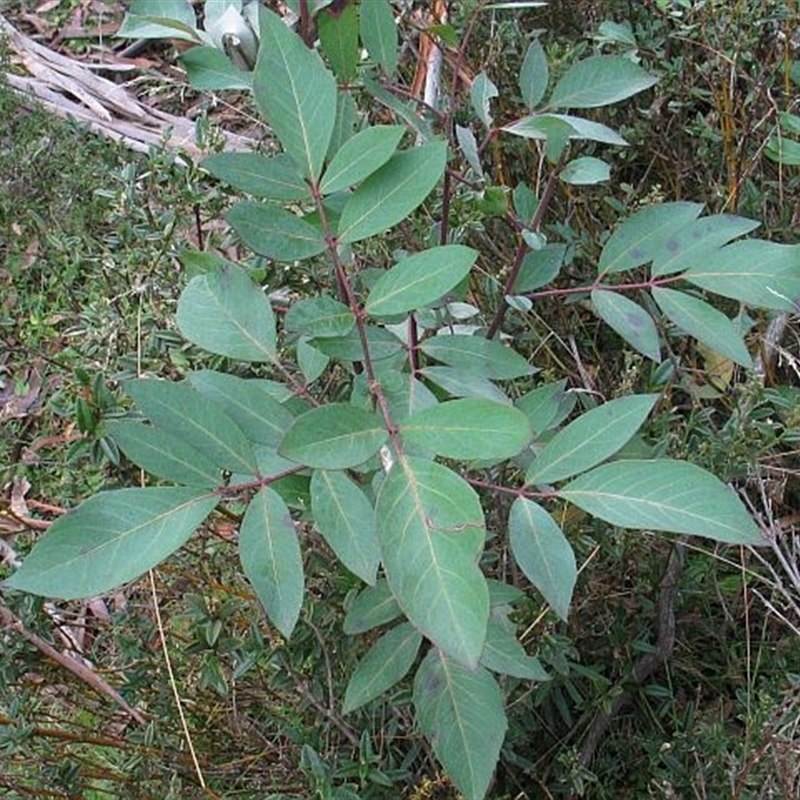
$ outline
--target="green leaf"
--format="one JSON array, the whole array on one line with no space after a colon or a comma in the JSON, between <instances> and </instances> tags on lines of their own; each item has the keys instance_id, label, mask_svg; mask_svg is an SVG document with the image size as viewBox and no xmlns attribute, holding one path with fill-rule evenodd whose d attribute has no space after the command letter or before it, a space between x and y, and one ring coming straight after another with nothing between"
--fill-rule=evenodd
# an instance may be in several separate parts
<instances>
[{"instance_id":1,"label":"green leaf","mask_svg":"<svg viewBox=\"0 0 800 800\"><path fill-rule=\"evenodd\" d=\"M264 382L254 379L244 379L228 374L207 370L202 370L188 374L188 381L200 394L220 406L244 433L251 442L269 446L276 446L293 421L293 414L275 398L269 386Z\"/></svg>"},{"instance_id":2,"label":"green leaf","mask_svg":"<svg viewBox=\"0 0 800 800\"><path fill-rule=\"evenodd\" d=\"M361 464L375 454L386 443L388 436L382 421L374 414L351 405L340 403L332 403L311 410L297 417L285 435L279 447L279 453L286 458L301 464L318 469L343 469Z\"/></svg>"},{"instance_id":3,"label":"green leaf","mask_svg":"<svg viewBox=\"0 0 800 800\"><path fill-rule=\"evenodd\" d=\"M275 13L261 9L260 46L254 76L253 89L257 106L288 154L292 156L308 178L315 183L320 175L332 134L336 114L337 92L335 80L313 48L309 48Z\"/></svg>"},{"instance_id":4,"label":"green leaf","mask_svg":"<svg viewBox=\"0 0 800 800\"><path fill-rule=\"evenodd\" d=\"M703 208L701 204L682 202L675 202L646 207L624 220L607 241L603 249L598 265L598 274L611 273L630 270L648 263L666 252L674 252L679 248L678 241L683 231L696 220Z\"/></svg>"},{"instance_id":5,"label":"green leaf","mask_svg":"<svg viewBox=\"0 0 800 800\"><path fill-rule=\"evenodd\" d=\"M586 156L574 159L566 165L559 176L563 182L573 185L592 185L609 180L610 176L610 165L601 159Z\"/></svg>"},{"instance_id":6,"label":"green leaf","mask_svg":"<svg viewBox=\"0 0 800 800\"><path fill-rule=\"evenodd\" d=\"M408 125L409 129L415 132L422 140L429 142L435 137L432 125L426 118L419 115L417 102L404 102L382 86L379 82L365 73L360 77L364 89L376 100Z\"/></svg>"},{"instance_id":7,"label":"green leaf","mask_svg":"<svg viewBox=\"0 0 800 800\"><path fill-rule=\"evenodd\" d=\"M316 348L309 345L306 338L301 338L296 345L296 358L299 367L307 384L311 384L321 376L330 362L330 358Z\"/></svg>"},{"instance_id":8,"label":"green leaf","mask_svg":"<svg viewBox=\"0 0 800 800\"><path fill-rule=\"evenodd\" d=\"M612 291L594 290L591 294L592 308L616 333L637 350L647 357L657 362L661 361L660 346L658 332L651 316L639 305L618 292Z\"/></svg>"},{"instance_id":9,"label":"green leaf","mask_svg":"<svg viewBox=\"0 0 800 800\"><path fill-rule=\"evenodd\" d=\"M178 305L176 321L181 333L189 340L210 352L236 359L258 362L273 361L277 358L275 320L269 300L242 269L225 265L207 274L198 276L191 280L182 293Z\"/></svg>"},{"instance_id":10,"label":"green leaf","mask_svg":"<svg viewBox=\"0 0 800 800\"><path fill-rule=\"evenodd\" d=\"M693 464L665 459L650 460L623 460L601 466L575 479L558 492L559 496L591 514L619 527L697 535L727 543L757 545L764 541L751 516L733 491L711 474Z\"/></svg>"},{"instance_id":11,"label":"green leaf","mask_svg":"<svg viewBox=\"0 0 800 800\"><path fill-rule=\"evenodd\" d=\"M350 92L343 90L338 92L337 101L337 109L333 132L329 146L327 157L330 158L341 149L344 145L353 135L359 118L358 110Z\"/></svg>"},{"instance_id":12,"label":"green leaf","mask_svg":"<svg viewBox=\"0 0 800 800\"><path fill-rule=\"evenodd\" d=\"M197 22L195 12L189 0L132 0L129 5L125 17L116 34L120 38L173 38L194 41L199 39L196 29Z\"/></svg>"},{"instance_id":13,"label":"green leaf","mask_svg":"<svg viewBox=\"0 0 800 800\"><path fill-rule=\"evenodd\" d=\"M405 614L420 631L455 659L471 667L477 664L484 642L489 608L488 587L478 564L485 537L483 513L476 493L460 476L441 465L421 458L402 457L397 459L381 485L376 504L376 517L385 573L392 591Z\"/></svg>"},{"instance_id":14,"label":"green leaf","mask_svg":"<svg viewBox=\"0 0 800 800\"><path fill-rule=\"evenodd\" d=\"M364 357L362 342L358 330L354 329L344 336L334 337L316 337L311 339L309 343L330 357L346 361L361 361ZM394 334L382 327L369 326L366 330L366 335L370 356L373 361L381 361L397 355L403 351L403 345Z\"/></svg>"},{"instance_id":15,"label":"green leaf","mask_svg":"<svg viewBox=\"0 0 800 800\"><path fill-rule=\"evenodd\" d=\"M253 153L225 152L211 155L202 161L202 166L217 178L239 190L255 196L273 200L289 202L310 199L310 192L308 186L298 171L295 162L287 154L278 154L268 157Z\"/></svg>"},{"instance_id":16,"label":"green leaf","mask_svg":"<svg viewBox=\"0 0 800 800\"><path fill-rule=\"evenodd\" d=\"M515 401L515 406L525 414L534 432L537 436L549 429L558 425L572 412L578 396L566 389L566 379L558 382L543 385L534 389Z\"/></svg>"},{"instance_id":17,"label":"green leaf","mask_svg":"<svg viewBox=\"0 0 800 800\"><path fill-rule=\"evenodd\" d=\"M528 252L525 256L513 288L513 294L522 294L533 291L552 282L558 275L565 261L567 250L567 245L556 243L551 243L538 250Z\"/></svg>"},{"instance_id":18,"label":"green leaf","mask_svg":"<svg viewBox=\"0 0 800 800\"><path fill-rule=\"evenodd\" d=\"M776 136L771 136L767 141L764 147L764 154L772 161L788 166L795 166L800 165L800 143L781 135Z\"/></svg>"},{"instance_id":19,"label":"green leaf","mask_svg":"<svg viewBox=\"0 0 800 800\"><path fill-rule=\"evenodd\" d=\"M708 256L702 263L689 269L682 276L697 286L720 295L738 300L752 306L784 311L796 312L800 298L800 245L787 245L753 239L733 243Z\"/></svg>"},{"instance_id":20,"label":"green leaf","mask_svg":"<svg viewBox=\"0 0 800 800\"><path fill-rule=\"evenodd\" d=\"M324 195L337 192L359 183L383 166L395 152L405 131L403 126L376 125L365 129L349 139L333 157L321 180L320 190Z\"/></svg>"},{"instance_id":21,"label":"green leaf","mask_svg":"<svg viewBox=\"0 0 800 800\"><path fill-rule=\"evenodd\" d=\"M239 537L239 551L242 568L248 580L253 587L269 618L287 640L290 636L298 619L302 603L304 587L303 563L298 539L290 513L283 500L275 490L265 487L258 492L248 506L241 525Z\"/></svg>"},{"instance_id":22,"label":"green leaf","mask_svg":"<svg viewBox=\"0 0 800 800\"><path fill-rule=\"evenodd\" d=\"M220 470L213 461L183 439L162 428L131 421L115 420L106 420L104 424L105 429L128 458L151 475L180 484L205 488L215 488L221 484L221 475Z\"/></svg>"},{"instance_id":23,"label":"green leaf","mask_svg":"<svg viewBox=\"0 0 800 800\"><path fill-rule=\"evenodd\" d=\"M403 259L378 279L371 291L365 305L366 312L373 316L389 316L403 313L434 304L455 287L467 276L478 255L474 249L459 245L444 245L426 250Z\"/></svg>"},{"instance_id":24,"label":"green leaf","mask_svg":"<svg viewBox=\"0 0 800 800\"><path fill-rule=\"evenodd\" d=\"M418 412L437 404L436 396L419 380L411 375L401 374L402 383L396 388L390 388L384 387L391 416L394 422L399 425L406 421L409 417Z\"/></svg>"},{"instance_id":25,"label":"green leaf","mask_svg":"<svg viewBox=\"0 0 800 800\"><path fill-rule=\"evenodd\" d=\"M529 45L522 65L519 77L519 86L523 101L528 109L533 109L540 103L546 91L549 79L549 69L546 55L540 42L537 37Z\"/></svg>"},{"instance_id":26,"label":"green leaf","mask_svg":"<svg viewBox=\"0 0 800 800\"><path fill-rule=\"evenodd\" d=\"M402 623L386 633L377 640L356 667L347 686L342 712L346 714L375 699L393 686L407 674L414 662L422 642L422 637L410 623Z\"/></svg>"},{"instance_id":27,"label":"green leaf","mask_svg":"<svg viewBox=\"0 0 800 800\"><path fill-rule=\"evenodd\" d=\"M511 379L534 373L536 369L528 364L524 357L511 348L507 347L496 341L475 336L453 335L439 335L426 340L421 344L420 349L428 356L463 371L468 374L489 379Z\"/></svg>"},{"instance_id":28,"label":"green leaf","mask_svg":"<svg viewBox=\"0 0 800 800\"><path fill-rule=\"evenodd\" d=\"M301 217L274 204L251 201L241 201L234 206L226 213L226 219L235 229L246 245L257 253L279 261L290 262L310 258L324 251L327 245L321 230Z\"/></svg>"},{"instance_id":29,"label":"green leaf","mask_svg":"<svg viewBox=\"0 0 800 800\"><path fill-rule=\"evenodd\" d=\"M663 250L654 252L651 271L653 276L662 276L691 268L698 264L703 264L724 245L733 239L746 234L760 226L758 222L729 214L723 214L702 217L693 220L679 229L677 235L668 237L664 242Z\"/></svg>"},{"instance_id":30,"label":"green leaf","mask_svg":"<svg viewBox=\"0 0 800 800\"><path fill-rule=\"evenodd\" d=\"M435 754L466 800L482 800L485 796L494 774L507 727L502 691L489 672L483 668L469 669L433 648L425 658L415 676L413 698L419 727L431 741Z\"/></svg>"},{"instance_id":31,"label":"green leaf","mask_svg":"<svg viewBox=\"0 0 800 800\"><path fill-rule=\"evenodd\" d=\"M454 397L465 397L489 400L496 403L511 403L501 389L492 383L489 379L465 373L459 369L441 366L429 366L419 370L422 375L436 385Z\"/></svg>"},{"instance_id":32,"label":"green leaf","mask_svg":"<svg viewBox=\"0 0 800 800\"><path fill-rule=\"evenodd\" d=\"M471 129L457 125L455 127L456 137L460 147L469 165L475 172L481 179L484 175L481 163L477 140Z\"/></svg>"},{"instance_id":33,"label":"green leaf","mask_svg":"<svg viewBox=\"0 0 800 800\"><path fill-rule=\"evenodd\" d=\"M531 583L540 591L550 606L561 619L567 620L574 587L577 579L577 569L573 550L562 531L545 509L527 498L518 497L512 505L509 517L510 544L515 560Z\"/></svg>"},{"instance_id":34,"label":"green leaf","mask_svg":"<svg viewBox=\"0 0 800 800\"><path fill-rule=\"evenodd\" d=\"M389 161L365 180L349 199L344 208L339 223L338 240L343 243L353 243L385 231L404 219L422 203L438 182L444 171L447 154L447 147L444 141L438 140L395 154Z\"/></svg>"},{"instance_id":35,"label":"green leaf","mask_svg":"<svg viewBox=\"0 0 800 800\"><path fill-rule=\"evenodd\" d=\"M571 66L557 83L549 100L549 105L554 108L591 108L608 105L621 101L654 85L658 79L625 57L600 55L590 57Z\"/></svg>"},{"instance_id":36,"label":"green leaf","mask_svg":"<svg viewBox=\"0 0 800 800\"><path fill-rule=\"evenodd\" d=\"M569 115L553 114L537 114L522 119L502 129L508 133L525 138L541 140L557 135L565 136L572 140L586 140L621 146L627 145L627 141L612 129L600 123Z\"/></svg>"},{"instance_id":37,"label":"green leaf","mask_svg":"<svg viewBox=\"0 0 800 800\"><path fill-rule=\"evenodd\" d=\"M393 76L397 69L399 52L397 27L389 0L371 0L371 2L362 3L359 10L360 16L360 31L361 41L371 57L381 66L389 77Z\"/></svg>"},{"instance_id":38,"label":"green leaf","mask_svg":"<svg viewBox=\"0 0 800 800\"><path fill-rule=\"evenodd\" d=\"M104 594L151 569L184 544L217 504L218 497L201 490L182 487L151 487L102 492L86 500L76 509L57 519L5 585L29 593L66 600Z\"/></svg>"},{"instance_id":39,"label":"green leaf","mask_svg":"<svg viewBox=\"0 0 800 800\"><path fill-rule=\"evenodd\" d=\"M368 586L357 595L348 608L343 624L343 630L348 635L354 635L365 632L386 624L401 616L402 612L385 579L379 579L374 586Z\"/></svg>"},{"instance_id":40,"label":"green leaf","mask_svg":"<svg viewBox=\"0 0 800 800\"><path fill-rule=\"evenodd\" d=\"M470 97L472 106L477 116L489 130L493 124L490 108L490 101L494 98L498 97L499 93L497 88L484 72L480 72L473 80L470 92Z\"/></svg>"},{"instance_id":41,"label":"green leaf","mask_svg":"<svg viewBox=\"0 0 800 800\"><path fill-rule=\"evenodd\" d=\"M608 458L621 448L633 437L645 420L659 398L656 394L626 396L609 401L583 414L554 436L548 443L531 465L526 475L526 483L540 484L562 480L592 467Z\"/></svg>"},{"instance_id":42,"label":"green leaf","mask_svg":"<svg viewBox=\"0 0 800 800\"><path fill-rule=\"evenodd\" d=\"M375 584L380 558L380 551L374 518L374 509L364 492L342 472L315 470L312 475L310 488L312 513L316 527L339 559L349 570L368 584Z\"/></svg>"},{"instance_id":43,"label":"green leaf","mask_svg":"<svg viewBox=\"0 0 800 800\"><path fill-rule=\"evenodd\" d=\"M524 414L511 406L480 399L460 399L443 403L421 411L411 417L399 427L403 439L423 445L440 456L457 459L492 459L509 458L519 453L531 440L532 432Z\"/></svg>"},{"instance_id":44,"label":"green leaf","mask_svg":"<svg viewBox=\"0 0 800 800\"><path fill-rule=\"evenodd\" d=\"M320 47L329 60L338 79L344 83L350 82L356 76L359 59L359 23L358 14L355 4L348 3L340 13L336 14L330 13L324 10L316 16L318 34L320 41Z\"/></svg>"},{"instance_id":45,"label":"green leaf","mask_svg":"<svg viewBox=\"0 0 800 800\"><path fill-rule=\"evenodd\" d=\"M327 294L319 297L301 299L292 303L284 319L285 330L294 332L311 337L334 337L347 335L354 328L355 320L353 313L348 307Z\"/></svg>"},{"instance_id":46,"label":"green leaf","mask_svg":"<svg viewBox=\"0 0 800 800\"><path fill-rule=\"evenodd\" d=\"M528 655L514 634L513 629L504 617L499 619L491 615L487 629L487 636L480 662L482 666L494 672L522 679L542 682L551 679L537 658Z\"/></svg>"},{"instance_id":47,"label":"green leaf","mask_svg":"<svg viewBox=\"0 0 800 800\"><path fill-rule=\"evenodd\" d=\"M180 62L187 74L187 78L192 87L200 91L239 90L249 91L252 87L252 75L234 65L225 53L215 47L206 45L193 47L180 56ZM173 31L169 36L175 36ZM178 38L192 38L187 36Z\"/></svg>"},{"instance_id":48,"label":"green leaf","mask_svg":"<svg viewBox=\"0 0 800 800\"><path fill-rule=\"evenodd\" d=\"M704 301L685 293L655 286L652 291L653 298L667 318L689 335L694 337L718 353L747 368L752 367L752 361L739 331L732 321L727 316Z\"/></svg>"},{"instance_id":49,"label":"green leaf","mask_svg":"<svg viewBox=\"0 0 800 800\"><path fill-rule=\"evenodd\" d=\"M220 407L209 401L187 384L153 379L136 379L125 383L125 390L134 400L140 411L155 424L199 450L219 468L250 474L257 472L255 457L250 444L242 431Z\"/></svg>"}]
</instances>

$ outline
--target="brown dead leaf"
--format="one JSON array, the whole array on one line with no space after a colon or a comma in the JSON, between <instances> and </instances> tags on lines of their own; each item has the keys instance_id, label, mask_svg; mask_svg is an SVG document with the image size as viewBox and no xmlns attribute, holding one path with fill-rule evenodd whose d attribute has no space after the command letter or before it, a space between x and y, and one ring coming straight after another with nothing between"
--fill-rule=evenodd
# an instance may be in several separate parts
<instances>
[{"instance_id":1,"label":"brown dead leaf","mask_svg":"<svg viewBox=\"0 0 800 800\"><path fill-rule=\"evenodd\" d=\"M12 485L10 503L10 508L13 514L19 517L27 517L29 513L27 505L25 501L25 496L32 486L25 477L15 479Z\"/></svg>"},{"instance_id":2,"label":"brown dead leaf","mask_svg":"<svg viewBox=\"0 0 800 800\"><path fill-rule=\"evenodd\" d=\"M31 367L19 379L7 378L4 386L0 391L0 421L7 419L26 417L36 405L41 389L41 376L35 368Z\"/></svg>"}]
</instances>

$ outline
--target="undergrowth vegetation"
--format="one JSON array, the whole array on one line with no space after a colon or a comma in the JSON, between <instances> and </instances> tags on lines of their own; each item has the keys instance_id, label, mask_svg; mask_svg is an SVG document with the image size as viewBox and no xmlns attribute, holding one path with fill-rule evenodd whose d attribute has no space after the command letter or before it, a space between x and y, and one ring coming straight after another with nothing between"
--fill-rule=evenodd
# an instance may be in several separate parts
<instances>
[{"instance_id":1,"label":"undergrowth vegetation","mask_svg":"<svg viewBox=\"0 0 800 800\"><path fill-rule=\"evenodd\" d=\"M791 319L800 290L796 216L800 138L795 4L660 0L650 3L458 3L444 16L444 4L295 3L296 33L269 9L257 14L258 59L220 33L220 3L198 24L187 3L144 0L164 13L145 18L134 2L122 33L193 41L182 62L202 91L240 90L270 128L262 153L222 153L210 133L206 159L155 151L141 160L42 113L0 86L0 219L3 223L0 386L3 582L0 666L0 785L10 796L422 798L629 797L792 797L800 791L797 743L800 578L796 566L798 363ZM43 658L48 644L82 663L89 676ZM434 44L442 47L441 85L431 88Z\"/></svg>"}]
</instances>

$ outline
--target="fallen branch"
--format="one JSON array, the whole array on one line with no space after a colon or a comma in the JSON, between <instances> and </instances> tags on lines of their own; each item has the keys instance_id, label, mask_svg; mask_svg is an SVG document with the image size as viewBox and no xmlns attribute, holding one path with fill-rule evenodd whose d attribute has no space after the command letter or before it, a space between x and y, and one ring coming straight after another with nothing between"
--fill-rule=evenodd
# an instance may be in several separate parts
<instances>
[{"instance_id":1,"label":"fallen branch","mask_svg":"<svg viewBox=\"0 0 800 800\"><path fill-rule=\"evenodd\" d=\"M133 65L118 65L103 63L87 64L73 60L39 44L19 31L0 13L0 34L6 37L16 56L15 62L26 69L28 76L7 73L4 77L8 85L25 96L34 97L49 112L61 118L72 119L87 126L90 130L120 143L137 152L148 152L154 145L182 151L194 157L202 154L196 143L195 123L191 120L170 114L141 102L122 85L96 74L96 70L131 69ZM221 131L227 150L251 150L256 142L249 137Z\"/></svg>"}]
</instances>

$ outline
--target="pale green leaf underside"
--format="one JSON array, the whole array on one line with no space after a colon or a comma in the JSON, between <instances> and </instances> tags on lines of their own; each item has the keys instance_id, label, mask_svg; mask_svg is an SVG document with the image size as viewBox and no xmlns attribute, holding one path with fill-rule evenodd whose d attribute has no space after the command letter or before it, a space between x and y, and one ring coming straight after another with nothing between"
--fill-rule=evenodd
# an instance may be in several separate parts
<instances>
[{"instance_id":1,"label":"pale green leaf underside","mask_svg":"<svg viewBox=\"0 0 800 800\"><path fill-rule=\"evenodd\" d=\"M290 202L310 198L309 187L298 172L296 163L287 154L278 154L268 157L253 153L228 152L213 154L205 159L202 165L216 177L237 189L255 196L280 201Z\"/></svg>"},{"instance_id":2,"label":"pale green leaf underside","mask_svg":"<svg viewBox=\"0 0 800 800\"><path fill-rule=\"evenodd\" d=\"M647 357L657 362L661 361L660 346L658 332L651 316L642 307L619 292L596 290L591 293L592 307L597 314L619 335L630 345Z\"/></svg>"},{"instance_id":3,"label":"pale green leaf underside","mask_svg":"<svg viewBox=\"0 0 800 800\"><path fill-rule=\"evenodd\" d=\"M284 318L284 326L286 330L298 333L308 337L334 337L347 335L354 328L355 318L349 307L330 296L323 295L318 297L304 298L292 303Z\"/></svg>"},{"instance_id":4,"label":"pale green leaf underside","mask_svg":"<svg viewBox=\"0 0 800 800\"><path fill-rule=\"evenodd\" d=\"M212 272L193 278L182 293L178 305L176 321L181 333L189 340L212 353L246 361L270 362L276 359L276 335L274 315L269 300L244 271L236 267L222 266Z\"/></svg>"},{"instance_id":5,"label":"pale green leaf underside","mask_svg":"<svg viewBox=\"0 0 800 800\"><path fill-rule=\"evenodd\" d=\"M374 510L366 495L345 473L336 471L315 470L312 476L310 488L312 513L316 526L328 544L343 564L353 573L369 584L374 584L380 559L380 552L374 518Z\"/></svg>"},{"instance_id":6,"label":"pale green leaf underside","mask_svg":"<svg viewBox=\"0 0 800 800\"><path fill-rule=\"evenodd\" d=\"M624 56L593 56L578 62L570 67L556 84L549 101L549 105L554 108L591 108L616 103L648 88L656 83L658 79Z\"/></svg>"},{"instance_id":7,"label":"pale green leaf underside","mask_svg":"<svg viewBox=\"0 0 800 800\"><path fill-rule=\"evenodd\" d=\"M405 131L403 126L387 126L377 125L365 129L349 139L333 157L324 174L320 183L320 191L324 194L331 194L348 188L362 181L386 163L395 152Z\"/></svg>"},{"instance_id":8,"label":"pale green leaf underside","mask_svg":"<svg viewBox=\"0 0 800 800\"><path fill-rule=\"evenodd\" d=\"M247 246L257 253L279 261L288 262L310 258L324 251L326 244L321 230L297 215L280 207L276 204L251 201L242 201L231 208L225 218L235 229Z\"/></svg>"},{"instance_id":9,"label":"pale green leaf underside","mask_svg":"<svg viewBox=\"0 0 800 800\"><path fill-rule=\"evenodd\" d=\"M677 253L680 248L679 240L681 233L696 220L703 208L702 204L683 202L675 202L645 207L624 220L612 234L604 246L598 265L598 273L620 272L633 269L648 263L666 254Z\"/></svg>"},{"instance_id":10,"label":"pale green leaf underside","mask_svg":"<svg viewBox=\"0 0 800 800\"><path fill-rule=\"evenodd\" d=\"M116 420L109 420L104 423L105 428L128 458L151 475L183 485L207 488L216 488L221 482L221 471L211 459L179 437L162 428L132 421Z\"/></svg>"},{"instance_id":11,"label":"pale green leaf underside","mask_svg":"<svg viewBox=\"0 0 800 800\"><path fill-rule=\"evenodd\" d=\"M482 459L509 458L519 453L529 442L533 435L525 415L508 404L479 399L458 399L427 408L410 417L399 427L403 438L425 446L438 455L458 459Z\"/></svg>"},{"instance_id":12,"label":"pale green leaf underside","mask_svg":"<svg viewBox=\"0 0 800 800\"><path fill-rule=\"evenodd\" d=\"M371 290L364 309L373 316L385 316L399 314L432 305L459 284L469 273L478 256L477 250L460 245L446 245L429 249L403 259L380 277Z\"/></svg>"},{"instance_id":13,"label":"pale green leaf underside","mask_svg":"<svg viewBox=\"0 0 800 800\"><path fill-rule=\"evenodd\" d=\"M497 683L488 671L482 667L471 670L433 648L423 661L415 677L413 697L419 728L431 739L435 753L449 775L467 800L481 800L485 797L495 769L507 727L502 693Z\"/></svg>"},{"instance_id":14,"label":"pale green leaf underside","mask_svg":"<svg viewBox=\"0 0 800 800\"><path fill-rule=\"evenodd\" d=\"M722 542L756 545L762 543L762 537L752 518L733 491L711 474L693 464L665 459L650 460L625 460L601 466L577 478L558 492L560 496L591 514L619 527L699 535Z\"/></svg>"},{"instance_id":15,"label":"pale green leaf underside","mask_svg":"<svg viewBox=\"0 0 800 800\"><path fill-rule=\"evenodd\" d=\"M404 219L421 204L443 175L447 154L447 147L445 141L434 141L396 154L385 164L363 182L347 201L339 221L338 238L343 243L352 243L383 232Z\"/></svg>"},{"instance_id":16,"label":"pale green leaf underside","mask_svg":"<svg viewBox=\"0 0 800 800\"><path fill-rule=\"evenodd\" d=\"M304 586L303 565L298 539L290 513L283 500L275 490L265 487L259 491L249 504L241 525L239 539L239 553L243 570L254 589L268 616L284 637L289 638L298 619L302 602Z\"/></svg>"},{"instance_id":17,"label":"pale green leaf underside","mask_svg":"<svg viewBox=\"0 0 800 800\"><path fill-rule=\"evenodd\" d=\"M190 49L182 54L179 59L181 64L186 71L189 82L193 88L202 91L235 90L250 90L252 86L252 74L240 69L232 63L225 53L213 46L197 46ZM173 34L169 34L158 38L172 38Z\"/></svg>"},{"instance_id":18,"label":"pale green leaf underside","mask_svg":"<svg viewBox=\"0 0 800 800\"><path fill-rule=\"evenodd\" d=\"M190 373L187 377L190 383L200 394L220 406L245 434L251 442L263 445L276 446L293 420L291 412L275 398L267 384L257 379L244 379L230 374L207 370Z\"/></svg>"},{"instance_id":19,"label":"pale green leaf underside","mask_svg":"<svg viewBox=\"0 0 800 800\"><path fill-rule=\"evenodd\" d=\"M531 374L536 371L517 351L496 341L476 336L452 335L439 335L424 341L419 348L428 356L463 371L467 374L488 379L511 379Z\"/></svg>"},{"instance_id":20,"label":"pale green leaf underside","mask_svg":"<svg viewBox=\"0 0 800 800\"><path fill-rule=\"evenodd\" d=\"M185 381L180 383L151 379L137 379L125 383L125 390L134 400L138 408L150 421L199 450L219 468L242 473L255 473L257 468L251 445L242 431L221 407L205 398Z\"/></svg>"},{"instance_id":21,"label":"pale green leaf underside","mask_svg":"<svg viewBox=\"0 0 800 800\"><path fill-rule=\"evenodd\" d=\"M577 571L574 553L566 537L547 511L536 503L526 498L518 497L512 505L509 520L510 543L515 560L530 581L542 594L551 607L561 619L567 620L573 591L577 578Z\"/></svg>"},{"instance_id":22,"label":"pale green leaf underside","mask_svg":"<svg viewBox=\"0 0 800 800\"><path fill-rule=\"evenodd\" d=\"M297 417L285 435L279 447L279 453L286 458L306 466L322 469L345 469L362 463L377 453L381 446L386 443L388 435L381 421L376 415L354 406L341 403L332 403L309 411Z\"/></svg>"},{"instance_id":23,"label":"pale green leaf underside","mask_svg":"<svg viewBox=\"0 0 800 800\"><path fill-rule=\"evenodd\" d=\"M685 333L694 337L717 353L747 368L752 367L752 361L740 333L734 324L726 315L701 299L685 293L656 286L652 291L653 298L665 316Z\"/></svg>"},{"instance_id":24,"label":"pale green leaf underside","mask_svg":"<svg viewBox=\"0 0 800 800\"><path fill-rule=\"evenodd\" d=\"M262 9L259 54L254 74L254 95L259 108L287 153L291 155L309 179L315 183L320 175L335 121L337 96L336 81L313 48L309 48L276 14Z\"/></svg>"},{"instance_id":25,"label":"pale green leaf underside","mask_svg":"<svg viewBox=\"0 0 800 800\"><path fill-rule=\"evenodd\" d=\"M524 680L547 681L550 677L537 658L528 655L514 634L513 627L504 619L499 619L491 616L488 623L486 640L480 661L481 665L494 672L519 678Z\"/></svg>"},{"instance_id":26,"label":"pale green leaf underside","mask_svg":"<svg viewBox=\"0 0 800 800\"><path fill-rule=\"evenodd\" d=\"M201 490L183 487L153 487L126 489L99 493L56 521L6 584L21 591L67 600L104 594L151 569L184 544L217 504L218 497Z\"/></svg>"},{"instance_id":27,"label":"pale green leaf underside","mask_svg":"<svg viewBox=\"0 0 800 800\"><path fill-rule=\"evenodd\" d=\"M393 593L404 612L420 631L453 657L471 667L477 664L484 642L489 608L488 589L478 563L485 537L483 514L477 494L460 476L441 465L421 458L405 457L398 459L382 483L376 503L376 517L385 573Z\"/></svg>"},{"instance_id":28,"label":"pale green leaf underside","mask_svg":"<svg viewBox=\"0 0 800 800\"><path fill-rule=\"evenodd\" d=\"M355 668L347 687L342 712L348 713L378 697L393 686L407 674L414 662L422 642L422 637L410 623L402 623L386 633L376 641L368 652Z\"/></svg>"},{"instance_id":29,"label":"pale green leaf underside","mask_svg":"<svg viewBox=\"0 0 800 800\"><path fill-rule=\"evenodd\" d=\"M343 630L348 636L366 632L380 626L387 624L400 616L402 612L386 580L381 578L374 586L367 586L357 595L348 608L343 624Z\"/></svg>"},{"instance_id":30,"label":"pale green leaf underside","mask_svg":"<svg viewBox=\"0 0 800 800\"><path fill-rule=\"evenodd\" d=\"M585 413L554 436L531 465L526 475L526 483L539 484L553 482L567 478L592 467L608 458L620 449L638 430L658 400L659 395L635 395L615 399Z\"/></svg>"}]
</instances>

